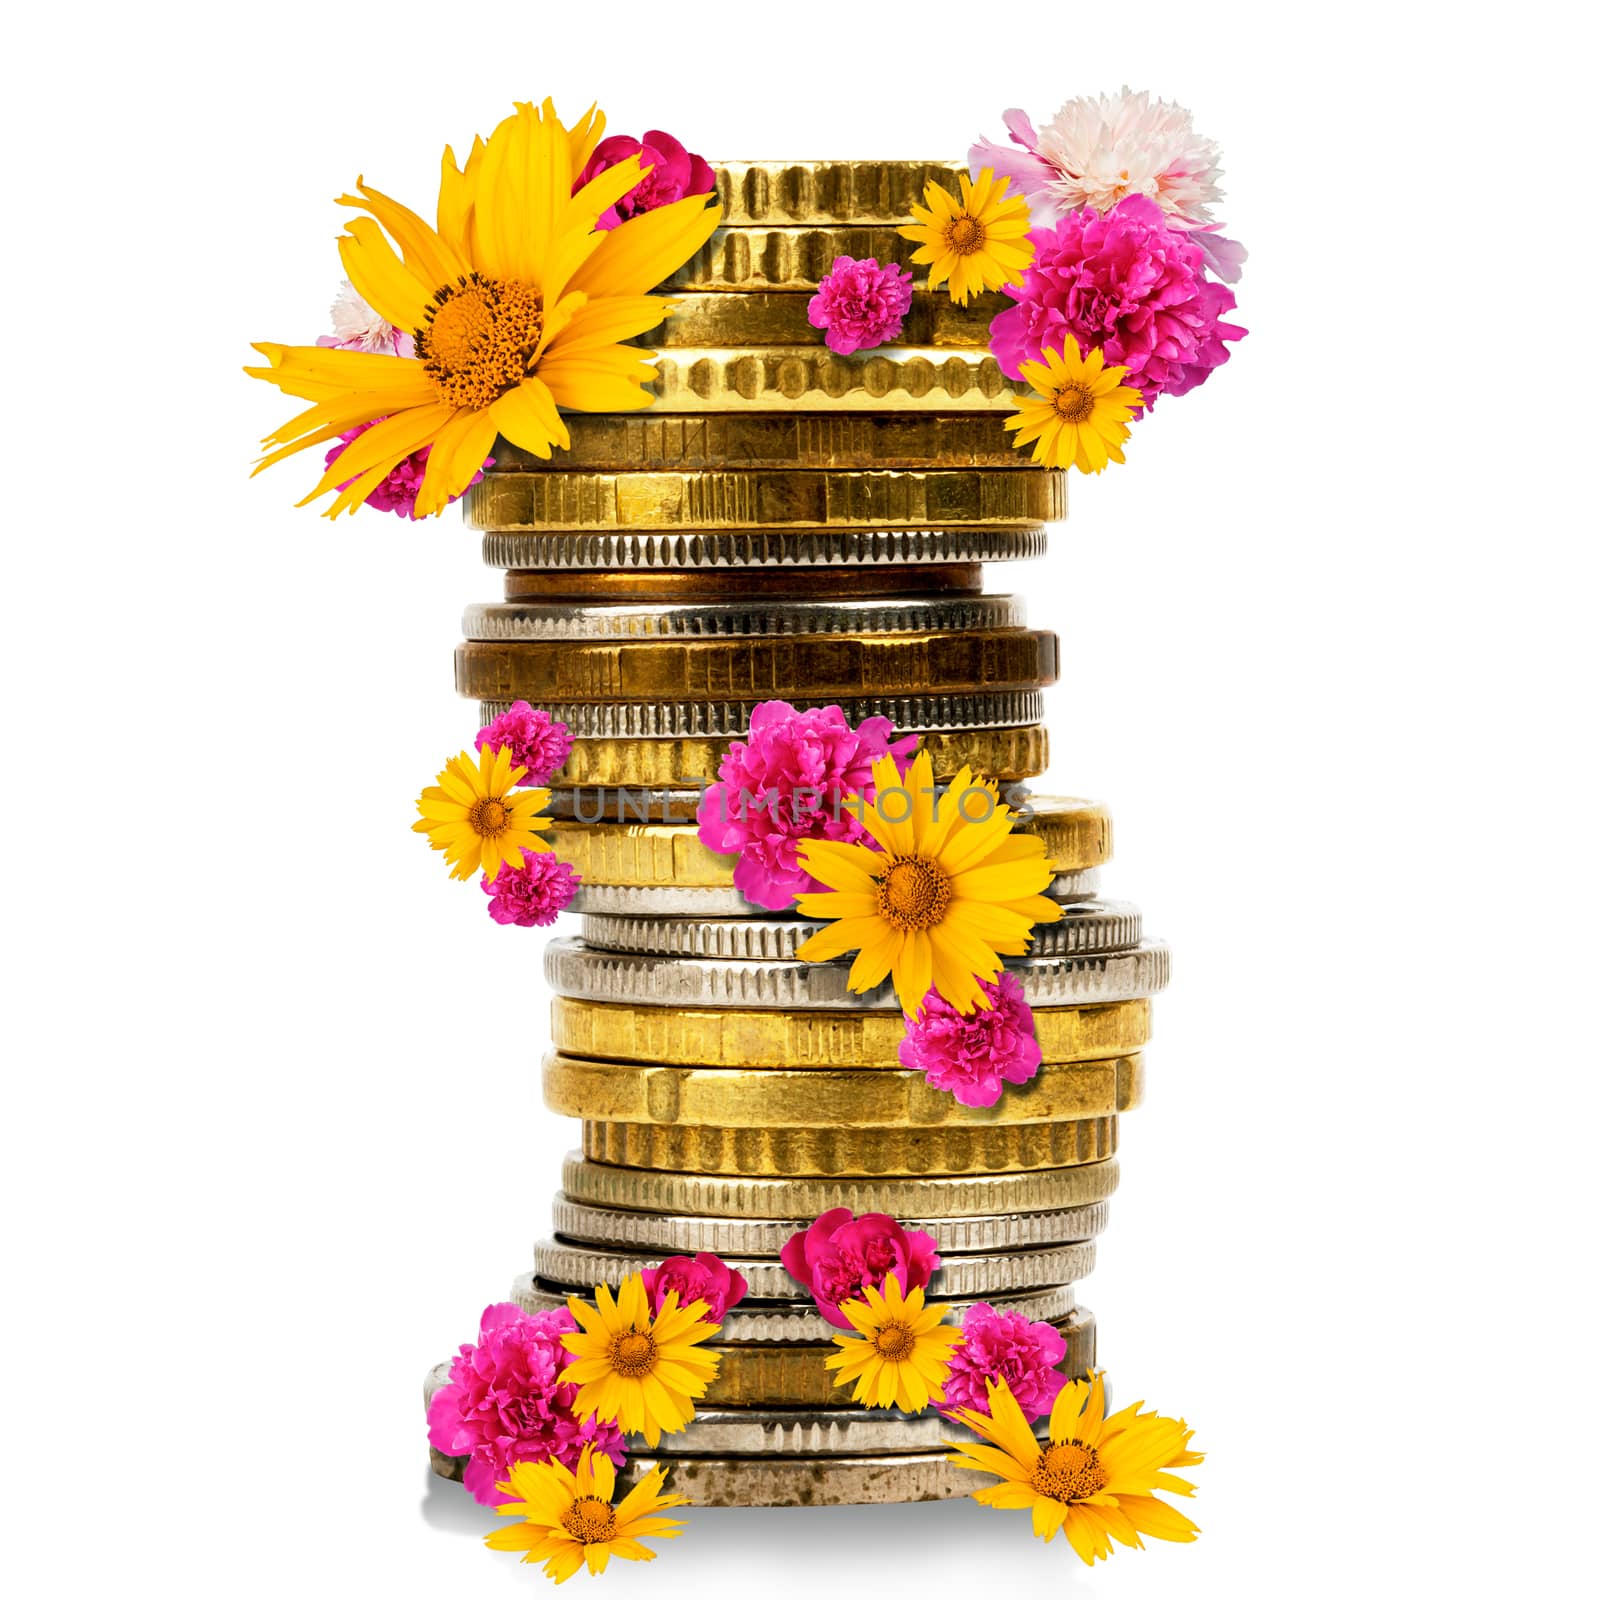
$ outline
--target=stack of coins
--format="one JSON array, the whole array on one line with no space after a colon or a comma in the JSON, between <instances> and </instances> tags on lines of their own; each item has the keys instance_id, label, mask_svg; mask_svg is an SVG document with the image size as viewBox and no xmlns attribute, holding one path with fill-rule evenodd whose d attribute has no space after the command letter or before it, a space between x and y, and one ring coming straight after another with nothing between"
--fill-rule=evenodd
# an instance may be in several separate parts
<instances>
[{"instance_id":1,"label":"stack of coins","mask_svg":"<svg viewBox=\"0 0 1600 1600\"><path fill-rule=\"evenodd\" d=\"M1115 1186L1118 1115L1139 1103L1150 998L1166 980L1166 948L1145 938L1135 908L1096 897L1111 830L1103 807L1030 792L1048 757L1041 692L1056 679L1057 637L1028 626L1020 597L983 591L983 565L1036 557L1064 507L1064 475L1034 466L1001 426L1016 393L986 348L997 295L960 306L918 281L900 345L847 356L830 353L806 312L819 281L839 255L908 264L915 246L897 234L930 177L955 190L958 169L946 163L730 163L718 173L726 226L667 285L677 307L660 330L655 404L645 413L566 416L572 447L545 462L504 446L465 506L490 566L505 569L504 600L468 609L456 683L487 719L522 699L565 721L577 741L552 793L554 849L581 874L582 937L549 945L553 1047L542 1068L546 1105L583 1123L583 1150L567 1161L552 1230L512 1292L528 1310L550 1308L668 1257L715 1251L746 1277L749 1295L722 1323L720 1371L693 1424L630 1467L670 1462L679 1489L706 1504L836 1503L920 1499L970 1492L973 1477L944 1465L945 1419L857 1409L824 1365L835 1331L778 1261L783 1242L830 1208L884 1213L935 1236L944 1262L927 1291L958 1322L980 1301L1057 1327L1071 1376L1094 1365L1094 1317L1077 1302ZM694 819L702 791L763 700L890 718L896 737L915 732L942 780L966 765L993 779L1047 846L1063 920L1039 929L1028 957L1007 960L1033 1010L1043 1059L1037 1076L987 1109L966 1108L900 1063L904 1021L891 989L851 993L848 961L808 964L796 951L818 924L750 904L733 884L736 859L702 845Z\"/></svg>"}]
</instances>

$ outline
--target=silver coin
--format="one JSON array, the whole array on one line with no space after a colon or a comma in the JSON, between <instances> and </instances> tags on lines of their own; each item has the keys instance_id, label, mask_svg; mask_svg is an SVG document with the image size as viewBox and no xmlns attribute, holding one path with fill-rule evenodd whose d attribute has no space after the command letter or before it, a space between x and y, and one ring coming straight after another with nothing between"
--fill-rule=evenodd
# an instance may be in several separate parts
<instances>
[{"instance_id":1,"label":"silver coin","mask_svg":"<svg viewBox=\"0 0 1600 1600\"><path fill-rule=\"evenodd\" d=\"M985 1255L943 1255L943 1265L933 1275L929 1288L941 1296L963 1298L1074 1283L1092 1273L1096 1250L1092 1240L1074 1244ZM607 1251L542 1239L534 1247L535 1275L543 1281L587 1289L602 1283L615 1290L632 1273L660 1264L662 1253ZM809 1301L810 1296L779 1263L750 1257L723 1258L746 1278L748 1294L755 1300Z\"/></svg>"},{"instance_id":2,"label":"silver coin","mask_svg":"<svg viewBox=\"0 0 1600 1600\"><path fill-rule=\"evenodd\" d=\"M582 941L591 948L645 954L741 960L793 960L800 945L829 924L811 919L778 916L691 920L585 915L582 926ZM1060 922L1036 927L1032 949L1041 955L1071 955L1126 950L1139 944L1142 920L1136 907L1124 902L1075 901L1065 907Z\"/></svg>"},{"instance_id":3,"label":"silver coin","mask_svg":"<svg viewBox=\"0 0 1600 1600\"><path fill-rule=\"evenodd\" d=\"M574 939L554 939L545 946L544 977L556 994L572 998L637 1004L786 1009L899 1010L892 982L861 994L848 989L851 961L821 962L652 956L593 949ZM1029 1004L1080 1005L1148 998L1167 985L1170 963L1166 944L1145 940L1135 949L1120 953L1005 958L1004 967L1015 976Z\"/></svg>"},{"instance_id":4,"label":"silver coin","mask_svg":"<svg viewBox=\"0 0 1600 1600\"><path fill-rule=\"evenodd\" d=\"M604 533L488 533L483 536L483 561L490 567L514 570L692 570L747 567L782 568L965 564L1038 559L1046 552L1046 530L1042 527L1018 527L955 529L827 529L775 532L758 530Z\"/></svg>"},{"instance_id":5,"label":"silver coin","mask_svg":"<svg viewBox=\"0 0 1600 1600\"><path fill-rule=\"evenodd\" d=\"M877 635L1024 627L1026 610L1021 599L1006 595L965 595L826 601L784 598L780 603L626 604L546 604L527 602L487 603L468 606L463 618L463 637L475 641L612 641L832 634Z\"/></svg>"},{"instance_id":6,"label":"silver coin","mask_svg":"<svg viewBox=\"0 0 1600 1600\"><path fill-rule=\"evenodd\" d=\"M744 1303L728 1311L711 1343L825 1343L840 1331L807 1305L754 1307ZM975 1304L985 1304L997 1312L1019 1312L1033 1321L1062 1321L1076 1310L1075 1290L1068 1284L1036 1290L994 1294L982 1300L930 1298L926 1303L939 1307L944 1318L960 1325ZM519 1275L512 1285L511 1299L529 1314L565 1307L573 1289L542 1281L531 1271ZM582 1294L592 1294L592 1288L583 1288Z\"/></svg>"},{"instance_id":7,"label":"silver coin","mask_svg":"<svg viewBox=\"0 0 1600 1600\"><path fill-rule=\"evenodd\" d=\"M636 1212L595 1207L571 1200L563 1191L554 1198L553 1227L558 1238L582 1244L664 1251L689 1256L706 1250L724 1256L776 1257L798 1230L795 1222L772 1219L699 1217ZM1065 1210L998 1216L900 1220L903 1228L930 1233L942 1252L960 1253L1025 1249L1086 1241L1104 1231L1109 1210L1104 1202Z\"/></svg>"},{"instance_id":8,"label":"silver coin","mask_svg":"<svg viewBox=\"0 0 1600 1600\"><path fill-rule=\"evenodd\" d=\"M745 737L758 701L679 702L548 703L543 707L554 720L564 722L574 738L622 738ZM1011 727L1043 721L1043 695L1034 689L951 695L893 696L824 701L797 699L791 702L799 711L838 704L852 724L872 715L890 718L896 733ZM486 724L509 709L511 702L481 701L480 714Z\"/></svg>"}]
</instances>

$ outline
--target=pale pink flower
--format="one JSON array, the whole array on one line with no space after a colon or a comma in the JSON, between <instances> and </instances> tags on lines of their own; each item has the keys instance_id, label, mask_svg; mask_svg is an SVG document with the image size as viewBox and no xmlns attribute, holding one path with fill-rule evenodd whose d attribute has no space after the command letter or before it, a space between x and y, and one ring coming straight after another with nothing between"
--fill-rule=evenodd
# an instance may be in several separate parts
<instances>
[{"instance_id":1,"label":"pale pink flower","mask_svg":"<svg viewBox=\"0 0 1600 1600\"><path fill-rule=\"evenodd\" d=\"M808 318L812 325L825 330L825 345L841 355L876 347L899 337L912 297L912 275L907 269L891 264L881 268L875 258L859 260L843 255L836 257L808 305Z\"/></svg>"},{"instance_id":2,"label":"pale pink flower","mask_svg":"<svg viewBox=\"0 0 1600 1600\"><path fill-rule=\"evenodd\" d=\"M517 868L504 861L493 880L482 878L479 886L491 897L488 912L496 924L526 927L548 927L570 903L582 882L570 864L559 861L551 851L524 851L524 866Z\"/></svg>"},{"instance_id":3,"label":"pale pink flower","mask_svg":"<svg viewBox=\"0 0 1600 1600\"><path fill-rule=\"evenodd\" d=\"M961 1014L933 989L928 992L918 1019L907 1018L906 1033L897 1050L903 1067L924 1072L931 1087L950 1092L958 1103L971 1107L990 1107L999 1100L1004 1085L1026 1083L1037 1074L1042 1059L1032 1014L1015 975L1002 971L997 984L978 980L990 1003L990 1009Z\"/></svg>"},{"instance_id":4,"label":"pale pink flower","mask_svg":"<svg viewBox=\"0 0 1600 1600\"><path fill-rule=\"evenodd\" d=\"M316 342L318 346L396 355L409 358L414 355L414 335L390 324L365 301L347 279L342 284L331 309L334 334L318 336Z\"/></svg>"},{"instance_id":5,"label":"pale pink flower","mask_svg":"<svg viewBox=\"0 0 1600 1600\"><path fill-rule=\"evenodd\" d=\"M599 217L597 231L607 231L632 217L691 196L711 193L715 187L715 175L703 157L689 153L679 140L659 130L647 131L642 140L618 134L600 141L574 184L574 192L605 171L636 154L646 171L641 181Z\"/></svg>"},{"instance_id":6,"label":"pale pink flower","mask_svg":"<svg viewBox=\"0 0 1600 1600\"><path fill-rule=\"evenodd\" d=\"M768 701L754 708L748 740L733 741L719 768L719 782L707 787L698 809L699 838L711 851L739 854L733 883L747 899L770 910L790 907L797 894L823 888L798 862L798 845L804 839L830 839L856 843L867 836L857 817L843 802L854 793L873 800L872 763L886 754L908 760L918 742L914 734L890 743L891 723L884 717L870 717L853 731L838 705L801 712L784 701Z\"/></svg>"},{"instance_id":7,"label":"pale pink flower","mask_svg":"<svg viewBox=\"0 0 1600 1600\"><path fill-rule=\"evenodd\" d=\"M886 1214L867 1213L858 1217L844 1206L825 1213L782 1246L781 1264L812 1296L823 1318L842 1329L851 1326L839 1308L844 1302L862 1298L865 1287L881 1288L890 1274L898 1279L903 1294L928 1284L933 1272L942 1264L935 1239L924 1231L908 1231Z\"/></svg>"},{"instance_id":8,"label":"pale pink flower","mask_svg":"<svg viewBox=\"0 0 1600 1600\"><path fill-rule=\"evenodd\" d=\"M476 748L509 746L512 752L512 765L527 768L519 786L542 787L565 765L574 743L566 724L551 717L548 712L519 700L481 729L477 735Z\"/></svg>"},{"instance_id":9,"label":"pale pink flower","mask_svg":"<svg viewBox=\"0 0 1600 1600\"><path fill-rule=\"evenodd\" d=\"M578 1328L565 1308L529 1315L512 1303L499 1303L484 1310L477 1344L463 1345L451 1365L448 1384L434 1395L428 1410L429 1439L434 1448L451 1457L469 1457L462 1482L477 1501L490 1506L508 1500L494 1485L507 1478L513 1462L556 1460L575 1468L585 1445L591 1445L619 1466L627 1459L624 1439L617 1425L574 1416L577 1385L562 1381L561 1374L574 1358L562 1347L561 1336Z\"/></svg>"},{"instance_id":10,"label":"pale pink flower","mask_svg":"<svg viewBox=\"0 0 1600 1600\"><path fill-rule=\"evenodd\" d=\"M984 166L1013 179L1035 204L1036 218L1047 223L1085 206L1105 214L1131 195L1148 196L1167 216L1171 227L1193 232L1214 273L1225 282L1236 282L1246 253L1240 245L1217 235L1210 208L1221 198L1218 145L1194 132L1191 113L1184 108L1125 88L1118 95L1075 98L1038 132L1024 111L1009 109L1003 119L1015 149L981 139L968 153L974 178Z\"/></svg>"},{"instance_id":11,"label":"pale pink flower","mask_svg":"<svg viewBox=\"0 0 1600 1600\"><path fill-rule=\"evenodd\" d=\"M998 1312L983 1302L970 1307L962 1324L963 1342L954 1349L940 1410L950 1416L959 1406L989 1415L986 1382L1005 1381L1026 1419L1031 1422L1049 1411L1068 1378L1058 1368L1067 1355L1066 1343L1056 1328L1048 1322L1032 1322L1021 1311Z\"/></svg>"},{"instance_id":12,"label":"pale pink flower","mask_svg":"<svg viewBox=\"0 0 1600 1600\"><path fill-rule=\"evenodd\" d=\"M432 445L426 445L394 465L367 497L363 506L376 510L391 512L416 521L415 505ZM332 466L352 442L384 418L362 423L341 434L341 443L328 450L324 465ZM475 484L483 479L481 469L470 481ZM484 461L484 469L494 466L493 457ZM450 496L446 504L454 503L460 496ZM354 478L338 485L342 491Z\"/></svg>"},{"instance_id":13,"label":"pale pink flower","mask_svg":"<svg viewBox=\"0 0 1600 1600\"><path fill-rule=\"evenodd\" d=\"M712 1252L701 1252L692 1257L683 1256L667 1258L657 1267L643 1269L641 1275L653 1314L659 1314L669 1293L676 1291L680 1307L695 1301L703 1301L707 1307L702 1320L720 1324L728 1310L745 1297L747 1286L745 1278Z\"/></svg>"}]
</instances>

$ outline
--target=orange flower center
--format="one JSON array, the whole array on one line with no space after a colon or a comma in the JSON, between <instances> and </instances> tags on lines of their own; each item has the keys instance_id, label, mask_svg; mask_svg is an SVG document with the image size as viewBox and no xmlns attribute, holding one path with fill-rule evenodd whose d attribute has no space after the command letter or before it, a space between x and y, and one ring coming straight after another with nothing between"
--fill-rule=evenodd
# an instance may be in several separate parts
<instances>
[{"instance_id":1,"label":"orange flower center","mask_svg":"<svg viewBox=\"0 0 1600 1600\"><path fill-rule=\"evenodd\" d=\"M967 214L959 214L947 226L945 236L948 247L956 253L963 255L971 254L982 248L985 236L983 225L975 218Z\"/></svg>"},{"instance_id":2,"label":"orange flower center","mask_svg":"<svg viewBox=\"0 0 1600 1600\"><path fill-rule=\"evenodd\" d=\"M1108 1474L1100 1463L1096 1450L1075 1440L1053 1443L1043 1450L1032 1471L1031 1486L1041 1495L1066 1503L1082 1500L1101 1491L1108 1481Z\"/></svg>"},{"instance_id":3,"label":"orange flower center","mask_svg":"<svg viewBox=\"0 0 1600 1600\"><path fill-rule=\"evenodd\" d=\"M577 1540L584 1545L608 1542L615 1536L616 1519L612 1506L592 1496L576 1499L561 1517L562 1526Z\"/></svg>"},{"instance_id":4,"label":"orange flower center","mask_svg":"<svg viewBox=\"0 0 1600 1600\"><path fill-rule=\"evenodd\" d=\"M475 275L436 290L423 327L415 331L415 351L441 400L462 409L482 410L523 381L532 369L543 327L542 300L537 290L525 284Z\"/></svg>"},{"instance_id":5,"label":"orange flower center","mask_svg":"<svg viewBox=\"0 0 1600 1600\"><path fill-rule=\"evenodd\" d=\"M470 812L468 820L473 829L482 837L495 838L506 832L510 824L510 816L502 800L494 797L477 800Z\"/></svg>"},{"instance_id":6,"label":"orange flower center","mask_svg":"<svg viewBox=\"0 0 1600 1600\"><path fill-rule=\"evenodd\" d=\"M1085 384L1069 381L1055 394L1052 402L1055 410L1064 422L1081 423L1087 421L1095 409L1095 398L1091 389Z\"/></svg>"},{"instance_id":7,"label":"orange flower center","mask_svg":"<svg viewBox=\"0 0 1600 1600\"><path fill-rule=\"evenodd\" d=\"M874 1334L872 1342L878 1354L887 1361L900 1362L909 1358L915 1346L915 1334L909 1326L896 1320L887 1323Z\"/></svg>"},{"instance_id":8,"label":"orange flower center","mask_svg":"<svg viewBox=\"0 0 1600 1600\"><path fill-rule=\"evenodd\" d=\"M642 1330L629 1330L614 1337L608 1349L608 1360L615 1371L624 1377L641 1378L651 1372L657 1363L657 1349L652 1334Z\"/></svg>"},{"instance_id":9,"label":"orange flower center","mask_svg":"<svg viewBox=\"0 0 1600 1600\"><path fill-rule=\"evenodd\" d=\"M877 882L878 915L895 926L905 930L927 928L943 920L952 897L951 880L937 864L920 857L896 858Z\"/></svg>"}]
</instances>

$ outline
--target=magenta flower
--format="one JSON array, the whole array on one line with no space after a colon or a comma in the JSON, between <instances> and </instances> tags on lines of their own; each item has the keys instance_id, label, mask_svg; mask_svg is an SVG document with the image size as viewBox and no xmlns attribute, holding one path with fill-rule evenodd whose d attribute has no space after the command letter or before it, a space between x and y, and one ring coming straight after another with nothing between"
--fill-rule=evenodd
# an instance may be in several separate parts
<instances>
[{"instance_id":1,"label":"magenta flower","mask_svg":"<svg viewBox=\"0 0 1600 1600\"><path fill-rule=\"evenodd\" d=\"M503 862L494 880L480 879L480 887L491 897L488 912L496 924L526 927L542 927L552 925L558 913L568 907L582 881L570 865L560 861L549 851L526 851L523 865L520 869Z\"/></svg>"},{"instance_id":2,"label":"magenta flower","mask_svg":"<svg viewBox=\"0 0 1600 1600\"><path fill-rule=\"evenodd\" d=\"M910 271L892 264L881 268L875 258L859 260L843 255L836 257L808 305L808 318L813 326L826 330L825 344L839 354L850 354L865 348L874 348L899 337L912 297L912 277Z\"/></svg>"},{"instance_id":3,"label":"magenta flower","mask_svg":"<svg viewBox=\"0 0 1600 1600\"><path fill-rule=\"evenodd\" d=\"M574 184L574 193L604 171L637 154L646 170L643 179L599 217L597 231L607 231L634 216L694 195L710 194L715 188L715 175L703 157L692 154L673 136L658 130L646 132L642 141L621 134L600 141Z\"/></svg>"},{"instance_id":4,"label":"magenta flower","mask_svg":"<svg viewBox=\"0 0 1600 1600\"><path fill-rule=\"evenodd\" d=\"M367 498L365 505L377 510L391 512L416 521L415 504L432 446L428 445L406 457L394 466ZM325 455L325 465L332 466L348 445L383 418L361 424L341 434L341 442ZM482 463L485 469L493 466L495 458L489 457ZM471 480L472 485L482 480L482 469ZM342 491L354 478L338 486ZM459 499L458 495L451 497L447 504Z\"/></svg>"},{"instance_id":5,"label":"magenta flower","mask_svg":"<svg viewBox=\"0 0 1600 1600\"><path fill-rule=\"evenodd\" d=\"M1048 1412L1068 1379L1057 1369L1066 1358L1066 1343L1055 1327L1046 1322L1032 1322L1021 1312L999 1312L980 1302L969 1309L963 1324L963 1342L954 1349L939 1410L950 1416L960 1406L989 1415L986 1383L1004 1379L1027 1420L1032 1421Z\"/></svg>"},{"instance_id":6,"label":"magenta flower","mask_svg":"<svg viewBox=\"0 0 1600 1600\"><path fill-rule=\"evenodd\" d=\"M699 838L711 851L739 854L733 883L748 900L771 910L788 908L797 894L823 888L798 862L798 845L804 839L829 839L856 842L868 837L854 812L842 803L852 793L874 798L871 763L886 754L908 760L918 743L914 734L890 743L891 725L887 718L870 717L853 731L838 705L801 712L784 701L767 701L753 710L748 740L732 742L719 768L719 782L707 787L698 809Z\"/></svg>"},{"instance_id":7,"label":"magenta flower","mask_svg":"<svg viewBox=\"0 0 1600 1600\"><path fill-rule=\"evenodd\" d=\"M1004 290L1019 304L995 317L991 325L991 347L1004 372L1020 378L1022 361L1040 361L1046 348L1062 349L1070 336L1082 354L1102 348L1107 364L1128 367L1125 383L1140 390L1147 412L1161 393L1180 395L1201 384L1229 355L1225 342L1242 338L1248 330L1220 319L1236 305L1233 291L1206 276L1204 256L1190 235L1168 226L1158 205L1141 195L1126 199L1102 216L1087 206L1069 214L1052 229L1031 233L1037 252L1020 285Z\"/></svg>"},{"instance_id":8,"label":"magenta flower","mask_svg":"<svg viewBox=\"0 0 1600 1600\"><path fill-rule=\"evenodd\" d=\"M1024 1084L1035 1076L1042 1060L1032 1014L1015 976L1002 970L997 984L978 980L992 1007L963 1015L934 990L929 991L918 1019L909 1018L898 1052L902 1066L924 1072L931 1087L952 1093L957 1102L968 1107L990 1107L1000 1099L1003 1084Z\"/></svg>"},{"instance_id":9,"label":"magenta flower","mask_svg":"<svg viewBox=\"0 0 1600 1600\"><path fill-rule=\"evenodd\" d=\"M428 1410L429 1439L434 1448L449 1456L469 1457L462 1482L480 1504L495 1505L508 1499L494 1487L514 1462L555 1460L574 1468L586 1444L621 1466L627 1457L621 1430L614 1424L577 1419L572 1410L578 1387L559 1376L574 1358L561 1345L561 1335L576 1330L577 1324L564 1308L529 1316L513 1304L499 1303L484 1310L477 1345L463 1345L450 1368L450 1383L434 1395Z\"/></svg>"},{"instance_id":10,"label":"magenta flower","mask_svg":"<svg viewBox=\"0 0 1600 1600\"><path fill-rule=\"evenodd\" d=\"M666 1259L658 1267L642 1269L641 1277L653 1314L660 1314L668 1293L676 1291L679 1305L686 1306L698 1299L708 1306L702 1320L720 1324L727 1311L744 1298L747 1287L744 1277L711 1252L701 1252L693 1257L680 1256Z\"/></svg>"},{"instance_id":11,"label":"magenta flower","mask_svg":"<svg viewBox=\"0 0 1600 1600\"><path fill-rule=\"evenodd\" d=\"M865 1287L881 1288L891 1272L898 1278L903 1293L927 1285L933 1272L942 1264L934 1237L923 1231L909 1232L888 1215L869 1213L856 1218L848 1208L842 1207L824 1213L808 1228L793 1236L781 1249L782 1265L812 1296L822 1316L833 1325L846 1329L851 1325L839 1309L843 1302L862 1298Z\"/></svg>"},{"instance_id":12,"label":"magenta flower","mask_svg":"<svg viewBox=\"0 0 1600 1600\"><path fill-rule=\"evenodd\" d=\"M540 787L546 785L567 761L574 743L566 724L554 719L543 709L532 708L527 702L518 700L478 732L475 748L510 746L513 765L527 768L520 787Z\"/></svg>"}]
</instances>

